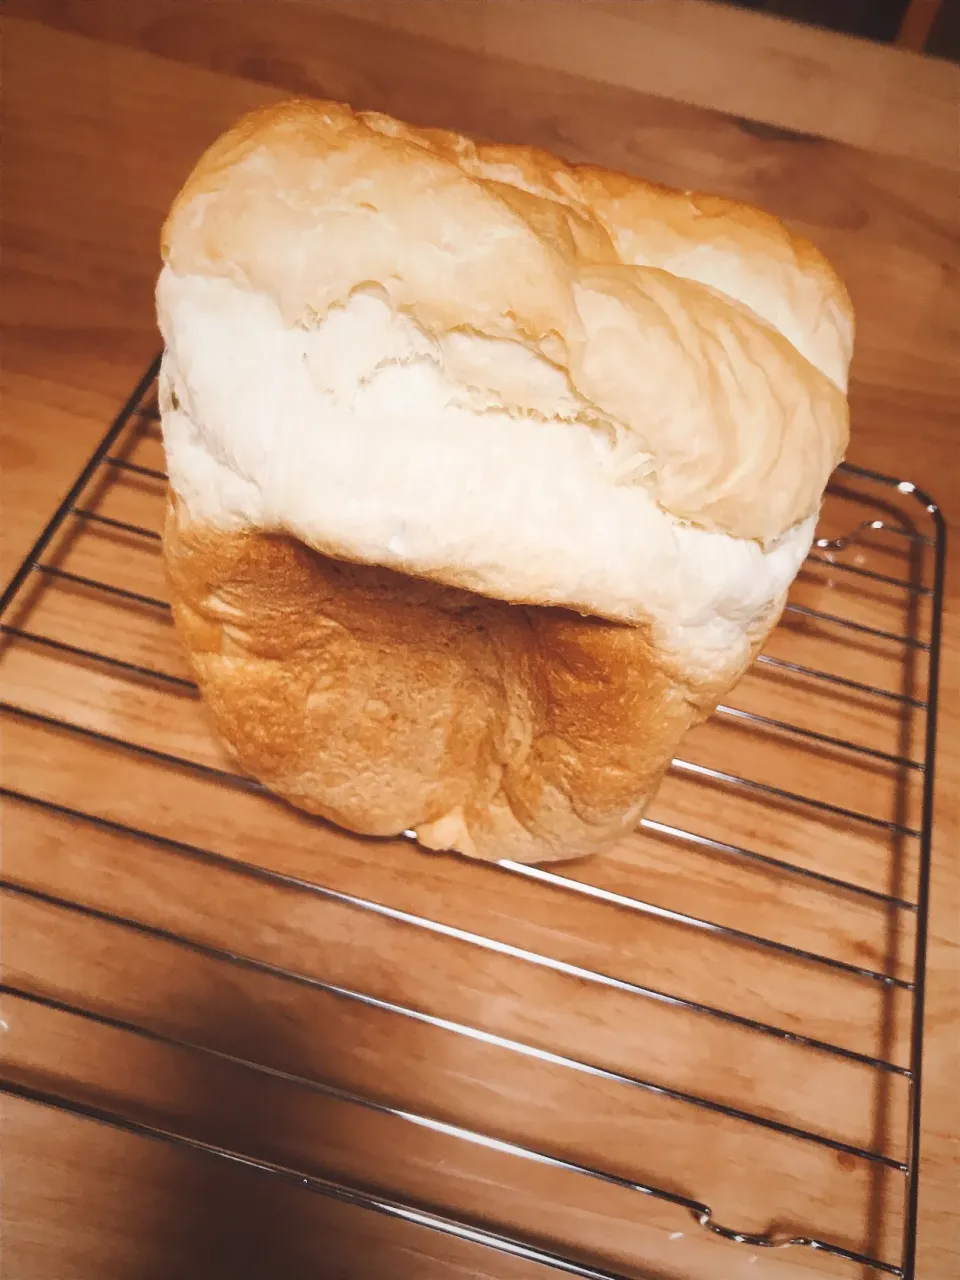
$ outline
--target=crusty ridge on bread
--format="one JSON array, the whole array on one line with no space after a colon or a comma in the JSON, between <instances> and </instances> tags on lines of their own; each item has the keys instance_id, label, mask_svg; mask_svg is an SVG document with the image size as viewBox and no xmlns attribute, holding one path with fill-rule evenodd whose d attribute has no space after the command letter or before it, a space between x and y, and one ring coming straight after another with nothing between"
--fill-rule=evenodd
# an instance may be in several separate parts
<instances>
[{"instance_id":1,"label":"crusty ridge on bread","mask_svg":"<svg viewBox=\"0 0 960 1280\"><path fill-rule=\"evenodd\" d=\"M772 218L731 201L679 192L523 147L491 146L336 104L295 101L246 117L202 157L166 220L157 303L165 345L160 401L172 496L164 542L175 622L218 730L245 768L290 801L360 832L383 835L414 828L423 843L480 857L540 861L599 851L637 822L687 729L709 714L750 663L777 619L810 543L825 483L847 445L846 379L854 327L848 296L821 255Z\"/></svg>"},{"instance_id":2,"label":"crusty ridge on bread","mask_svg":"<svg viewBox=\"0 0 960 1280\"><path fill-rule=\"evenodd\" d=\"M355 113L341 104L294 101L252 114L206 153L175 202L163 232L164 257L176 273L223 277L274 298L287 324L311 326L371 281L431 336L466 331L523 344L565 372L583 412L612 425L624 456L637 461L637 477L673 516L735 536L771 540L817 511L827 478L844 453L849 429L844 387L852 340L852 315L845 290L819 253L772 218L734 202L676 192L594 167L576 168L534 148L479 145L456 133L417 129L375 113ZM512 387L493 387L509 405Z\"/></svg>"}]
</instances>

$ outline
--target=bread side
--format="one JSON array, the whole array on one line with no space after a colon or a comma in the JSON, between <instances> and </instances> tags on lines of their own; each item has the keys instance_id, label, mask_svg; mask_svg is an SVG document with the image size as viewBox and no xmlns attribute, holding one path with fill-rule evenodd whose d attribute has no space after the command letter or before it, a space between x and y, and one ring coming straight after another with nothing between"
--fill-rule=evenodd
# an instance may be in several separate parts
<instances>
[{"instance_id":1,"label":"bread side","mask_svg":"<svg viewBox=\"0 0 960 1280\"><path fill-rule=\"evenodd\" d=\"M291 802L359 833L386 836L413 829L422 844L491 860L546 861L600 852L637 823L686 729L710 712L737 672L699 682L668 666L645 627L631 627L540 606L512 605L377 567L351 564L324 557L290 537L252 532L228 534L191 524L173 500L164 537L176 623L215 726L244 769ZM776 607L753 630L754 649L778 614Z\"/></svg>"}]
</instances>

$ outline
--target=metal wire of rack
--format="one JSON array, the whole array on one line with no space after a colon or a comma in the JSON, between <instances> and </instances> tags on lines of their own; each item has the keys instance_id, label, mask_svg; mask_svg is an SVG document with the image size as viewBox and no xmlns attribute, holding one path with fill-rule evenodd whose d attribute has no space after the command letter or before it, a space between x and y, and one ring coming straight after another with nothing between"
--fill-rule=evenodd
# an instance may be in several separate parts
<instances>
[{"instance_id":1,"label":"metal wire of rack","mask_svg":"<svg viewBox=\"0 0 960 1280\"><path fill-rule=\"evenodd\" d=\"M722 763L727 763L739 728L761 736L765 755L787 742L800 783L755 778L699 759L676 759L672 775L696 789L686 821L655 806L642 825L650 839L732 864L737 875L763 874L881 915L888 947L905 920L907 961L853 939L831 954L781 930L781 936L701 915L583 874L508 863L471 868L486 883L519 883L590 907L704 938L707 946L738 945L761 965L788 964L909 1005L899 1043L885 1004L881 1043L843 1043L775 1013L766 1016L554 955L367 895L361 887L329 885L80 804L52 781L44 795L11 784L0 788L7 803L153 848L158 856L203 862L221 874L314 897L489 957L536 969L594 992L608 992L694 1017L697 1027L716 1025L859 1071L880 1082L885 1109L899 1112L892 1144L836 1135L807 1115L793 1118L755 1098L737 1102L651 1073L630 1070L473 1021L210 943L170 926L86 901L69 887L4 873L0 886L7 897L163 942L503 1053L681 1108L837 1158L902 1182L903 1212L890 1210L900 1237L899 1258L891 1260L888 1235L876 1224L864 1235L796 1230L740 1230L720 1224L709 1202L676 1186L676 1177L633 1176L565 1151L518 1140L238 1054L62 994L28 973L0 985L6 1000L65 1016L77 1027L101 1028L232 1065L515 1161L578 1176L688 1215L705 1232L759 1251L793 1247L906 1280L915 1278L923 1031L939 652L945 557L945 526L936 504L912 485L845 464L832 485L833 509L807 565L819 581L817 603L791 598L782 636L846 637L854 643L853 662L833 670L780 648L760 655L757 671L788 683L774 707L734 697L713 719ZM141 633L165 624L170 610L162 596L95 573L95 555L70 568L69 549L89 534L122 537L125 547L157 549L165 472L138 459L138 443L156 435L156 361L148 370L0 597L4 657L27 652L31 663L25 685L14 672L2 710L8 722L108 751L116 760L184 771L216 787L281 805L217 758L182 752L36 694L53 662L173 694L195 691L188 677L149 660L152 642L126 653L82 641L53 609L44 623L43 593L62 589L144 617ZM431 1205L221 1144L33 1080L16 1062L6 1062L0 1093L246 1168L478 1247L586 1280L625 1280L624 1261L616 1263ZM726 831L706 819L716 797L730 796L748 813L772 813L766 843ZM849 702L849 733L835 734L803 709L807 691ZM904 677L882 684L857 667L856 646L886 645L881 666ZM879 812L859 804L842 774L855 766L871 770ZM142 484L140 520L106 500L119 478ZM885 593L880 614L850 606L849 584ZM817 821L836 837L836 858L812 856ZM821 761L841 780L829 795L809 795L803 783L825 777ZM878 707L896 740L883 739L871 718ZM791 831L805 848L803 858L789 856ZM836 597L836 608L819 608L824 593ZM861 871L848 874L845 853Z\"/></svg>"}]
</instances>

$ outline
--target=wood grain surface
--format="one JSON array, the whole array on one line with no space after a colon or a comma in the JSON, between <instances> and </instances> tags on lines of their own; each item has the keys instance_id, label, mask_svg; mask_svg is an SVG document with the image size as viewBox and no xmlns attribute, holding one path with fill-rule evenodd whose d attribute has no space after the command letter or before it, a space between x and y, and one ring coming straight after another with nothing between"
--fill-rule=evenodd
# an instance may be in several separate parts
<instances>
[{"instance_id":1,"label":"wood grain surface","mask_svg":"<svg viewBox=\"0 0 960 1280\"><path fill-rule=\"evenodd\" d=\"M114 737L218 770L232 768L209 732L169 625L157 541L91 520L75 520L47 557L64 574L36 583L5 622L172 677L162 680L9 637L0 656L4 698L22 711L3 718L3 784L62 806L59 812L12 800L3 809L3 875L30 891L3 898L4 980L48 1001L4 1000L4 1070L9 1076L261 1159L381 1189L650 1280L873 1274L798 1248L766 1253L711 1238L682 1209L564 1169L472 1144L350 1101L356 1094L712 1204L719 1221L744 1231L811 1233L896 1261L902 1220L902 1174L850 1151L902 1157L907 1081L863 1059L908 1063L910 993L853 971L908 978L915 935L912 913L885 900L914 892L919 773L723 715L683 745L688 762L829 801L830 813L675 770L649 816L764 855L713 852L649 828L607 858L562 872L604 892L641 898L656 910L621 907L528 877L421 853L403 841L359 842L246 788L114 745ZM940 63L697 3L291 3L286 0L10 0L5 7L3 255L3 579L19 561L158 346L151 303L160 219L198 151L243 110L293 91L342 98L426 124L448 125L756 202L784 217L823 247L848 282L858 313L851 460L916 481L959 522L957 73ZM174 1277L538 1277L545 1271L194 1153L4 1100L3 1280L170 1280ZM960 1269L960 861L960 569L947 582L928 986L918 1278L948 1280ZM918 586L917 542L884 533L806 567L766 655L915 697L923 690L927 655L873 633L927 634L930 596L835 567L831 559ZM919 757L923 716L907 702L872 698L768 664L751 671L730 703L889 754ZM115 467L83 505L106 518L159 529L163 482ZM845 1049L845 1057L642 994L651 988ZM134 422L123 455L145 468L163 467L155 421ZM877 509L854 489L827 504L826 529L835 535ZM923 508L897 496L897 519L928 533ZM710 1112L629 1081L710 1097ZM802 610L839 613L868 631L836 627ZM109 595L75 579L94 578L148 599ZM782 1126L810 1129L830 1143L796 1140ZM58 999L98 1015L85 1021L55 1008ZM768 1123L747 1126L723 1108L745 1109ZM43 724L60 716L105 738ZM719 924L719 934L677 921L677 914ZM841 809L875 815L893 828L850 819Z\"/></svg>"}]
</instances>

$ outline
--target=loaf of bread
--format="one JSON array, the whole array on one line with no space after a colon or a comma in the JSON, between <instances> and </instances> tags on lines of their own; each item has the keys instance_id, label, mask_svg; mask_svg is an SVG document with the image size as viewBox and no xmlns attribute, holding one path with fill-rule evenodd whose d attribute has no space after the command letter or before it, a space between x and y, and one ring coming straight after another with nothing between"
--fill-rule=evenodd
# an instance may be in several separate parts
<instances>
[{"instance_id":1,"label":"loaf of bread","mask_svg":"<svg viewBox=\"0 0 960 1280\"><path fill-rule=\"evenodd\" d=\"M291 101L244 118L205 153L177 198L165 225L157 307L165 343L160 405L171 486L164 545L175 619L216 728L242 767L288 801L357 832L386 836L413 829L423 845L492 860L546 861L602 851L638 822L687 729L704 718L744 672L776 621L809 545L825 486L848 441L846 382L854 326L848 295L823 257L774 218L730 200L681 192L592 166L573 166L533 147L489 145L328 102Z\"/></svg>"}]
</instances>

